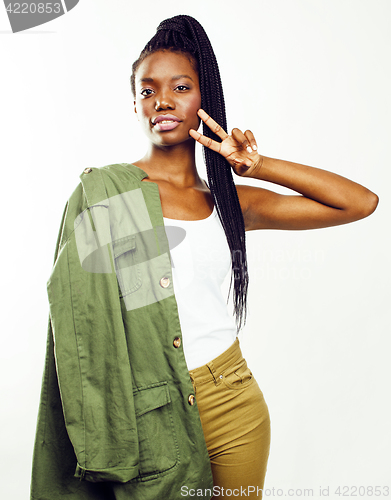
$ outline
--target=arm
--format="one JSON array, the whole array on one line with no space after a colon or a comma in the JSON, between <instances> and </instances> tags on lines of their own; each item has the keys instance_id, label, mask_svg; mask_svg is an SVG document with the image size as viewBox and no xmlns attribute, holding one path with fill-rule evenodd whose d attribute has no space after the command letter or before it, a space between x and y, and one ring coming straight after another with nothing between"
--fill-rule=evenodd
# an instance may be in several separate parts
<instances>
[{"instance_id":1,"label":"arm","mask_svg":"<svg viewBox=\"0 0 391 500\"><path fill-rule=\"evenodd\" d=\"M223 140L220 144L192 130L189 132L192 137L205 146L222 154L231 165L236 174L242 177L250 177L281 185L296 191L300 195L281 195L266 189L242 185L236 186L245 222L246 230L265 229L312 229L344 224L366 217L374 211L378 202L378 197L366 188L346 178L328 171L291 162L264 157L258 154L255 138L249 130L243 134L239 129L233 129L231 137L201 109L198 116Z\"/></svg>"},{"instance_id":2,"label":"arm","mask_svg":"<svg viewBox=\"0 0 391 500\"><path fill-rule=\"evenodd\" d=\"M331 172L291 162L264 157L260 157L249 175L246 176L278 184L296 191L299 195L282 195L265 189L249 186L237 186L238 195L245 219L246 225L246 230L265 229L286 229L295 230L320 228L349 223L363 218L371 214L376 208L378 201L378 197L366 188L346 178Z\"/></svg>"}]
</instances>

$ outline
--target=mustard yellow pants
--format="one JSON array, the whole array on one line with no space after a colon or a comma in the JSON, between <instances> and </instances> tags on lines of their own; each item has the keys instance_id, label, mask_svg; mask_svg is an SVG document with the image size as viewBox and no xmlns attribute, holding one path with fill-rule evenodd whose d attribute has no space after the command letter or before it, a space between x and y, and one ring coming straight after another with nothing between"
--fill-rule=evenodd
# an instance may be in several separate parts
<instances>
[{"instance_id":1,"label":"mustard yellow pants","mask_svg":"<svg viewBox=\"0 0 391 500\"><path fill-rule=\"evenodd\" d=\"M261 391L241 353L238 338L233 345L219 356L207 364L189 372L192 381L199 410L207 447L211 462L214 484L213 499L234 498L261 499L263 490L270 445L270 421L268 409Z\"/></svg>"}]
</instances>

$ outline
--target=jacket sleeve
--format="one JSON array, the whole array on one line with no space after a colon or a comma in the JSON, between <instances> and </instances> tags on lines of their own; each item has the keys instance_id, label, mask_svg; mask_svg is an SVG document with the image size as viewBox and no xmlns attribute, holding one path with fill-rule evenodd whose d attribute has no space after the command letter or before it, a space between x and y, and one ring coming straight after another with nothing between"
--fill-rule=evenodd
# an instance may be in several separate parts
<instances>
[{"instance_id":1,"label":"jacket sleeve","mask_svg":"<svg viewBox=\"0 0 391 500\"><path fill-rule=\"evenodd\" d=\"M89 207L80 185L69 201L57 243L55 263L47 286L50 310L50 320L53 333L56 368L65 423L77 460L75 476L92 482L105 481L127 482L138 475L139 450L134 406L132 377L119 297L117 279L113 266L107 265L112 261L110 245L105 243L106 206ZM83 253L83 248L88 254L88 249L95 249L88 258ZM99 219L99 224L93 224Z\"/></svg>"}]
</instances>

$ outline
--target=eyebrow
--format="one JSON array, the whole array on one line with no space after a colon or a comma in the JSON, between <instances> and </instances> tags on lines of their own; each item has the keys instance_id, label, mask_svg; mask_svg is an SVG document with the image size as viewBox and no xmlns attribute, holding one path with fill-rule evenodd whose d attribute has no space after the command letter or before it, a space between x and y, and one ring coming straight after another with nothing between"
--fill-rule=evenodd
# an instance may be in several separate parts
<instances>
[{"instance_id":1,"label":"eyebrow","mask_svg":"<svg viewBox=\"0 0 391 500\"><path fill-rule=\"evenodd\" d=\"M172 76L172 80L178 80L182 78L187 78L193 81L193 80L189 75L183 74L181 75L177 75L173 77Z\"/></svg>"},{"instance_id":2,"label":"eyebrow","mask_svg":"<svg viewBox=\"0 0 391 500\"><path fill-rule=\"evenodd\" d=\"M193 80L189 75L183 74L181 75L176 75L171 78L171 80L178 80L182 78L187 78L193 81ZM155 80L152 78L146 77L141 79L140 82L152 82Z\"/></svg>"}]
</instances>

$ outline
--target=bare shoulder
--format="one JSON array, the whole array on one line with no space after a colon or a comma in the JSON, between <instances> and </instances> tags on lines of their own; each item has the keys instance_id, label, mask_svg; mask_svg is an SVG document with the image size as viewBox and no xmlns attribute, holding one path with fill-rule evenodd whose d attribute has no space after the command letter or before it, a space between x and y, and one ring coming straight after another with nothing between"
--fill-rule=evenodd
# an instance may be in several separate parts
<instances>
[{"instance_id":1,"label":"bare shoulder","mask_svg":"<svg viewBox=\"0 0 391 500\"><path fill-rule=\"evenodd\" d=\"M270 223L268 215L274 204L278 203L281 197L279 194L263 188L240 184L236 186L238 196L245 224L245 230L263 229L270 228Z\"/></svg>"}]
</instances>

